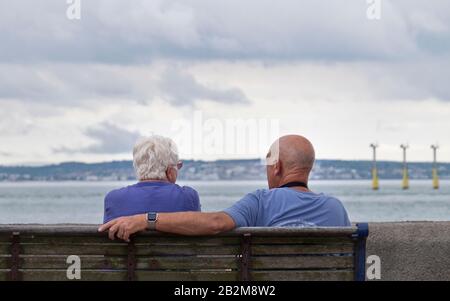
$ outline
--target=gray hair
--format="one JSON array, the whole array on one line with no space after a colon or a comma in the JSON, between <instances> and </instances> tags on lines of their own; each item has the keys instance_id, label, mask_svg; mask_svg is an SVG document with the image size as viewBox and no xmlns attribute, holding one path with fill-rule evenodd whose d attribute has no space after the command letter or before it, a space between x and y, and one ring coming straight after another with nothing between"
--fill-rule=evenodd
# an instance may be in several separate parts
<instances>
[{"instance_id":1,"label":"gray hair","mask_svg":"<svg viewBox=\"0 0 450 301\"><path fill-rule=\"evenodd\" d=\"M167 180L166 171L170 166L175 166L179 160L177 147L175 143L172 139L157 135L152 135L152 136L139 139L135 145L133 151L133 164L137 177L140 181L145 180Z\"/></svg>"}]
</instances>

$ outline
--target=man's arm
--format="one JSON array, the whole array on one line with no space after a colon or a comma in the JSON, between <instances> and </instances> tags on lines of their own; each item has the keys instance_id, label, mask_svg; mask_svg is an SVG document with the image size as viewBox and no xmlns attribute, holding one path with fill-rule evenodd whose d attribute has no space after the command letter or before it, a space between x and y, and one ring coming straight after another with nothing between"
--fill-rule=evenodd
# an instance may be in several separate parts
<instances>
[{"instance_id":1,"label":"man's arm","mask_svg":"<svg viewBox=\"0 0 450 301\"><path fill-rule=\"evenodd\" d=\"M178 212L174 213L159 213L156 225L156 230L163 232L186 235L212 235L231 230L236 227L234 220L227 214L223 212L210 213L196 212ZM137 232L146 230L148 225L147 216L146 214L137 215L117 218L101 226L98 231L102 232L108 230L110 239L114 239L115 236L129 242L129 236Z\"/></svg>"}]
</instances>

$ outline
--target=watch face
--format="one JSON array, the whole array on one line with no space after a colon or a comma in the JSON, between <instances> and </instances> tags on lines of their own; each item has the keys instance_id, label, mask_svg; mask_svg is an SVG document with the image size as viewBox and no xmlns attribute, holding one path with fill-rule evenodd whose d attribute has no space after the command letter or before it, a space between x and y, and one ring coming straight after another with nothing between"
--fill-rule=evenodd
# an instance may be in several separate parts
<instances>
[{"instance_id":1,"label":"watch face","mask_svg":"<svg viewBox=\"0 0 450 301\"><path fill-rule=\"evenodd\" d=\"M149 212L151 213L148 213L148 221L154 222L155 220L156 222L156 218L157 214L153 212Z\"/></svg>"}]
</instances>

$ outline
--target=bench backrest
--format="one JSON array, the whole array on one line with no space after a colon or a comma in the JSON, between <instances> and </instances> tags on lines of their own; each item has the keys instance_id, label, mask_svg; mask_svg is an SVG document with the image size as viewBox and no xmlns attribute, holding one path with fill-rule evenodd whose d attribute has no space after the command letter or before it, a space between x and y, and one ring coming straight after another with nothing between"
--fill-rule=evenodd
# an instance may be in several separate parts
<instances>
[{"instance_id":1,"label":"bench backrest","mask_svg":"<svg viewBox=\"0 0 450 301\"><path fill-rule=\"evenodd\" d=\"M106 233L97 233L97 225L0 225L0 280L68 280L67 270L75 261L68 261L68 256L77 255L81 261L81 280L268 280L365 280L365 248L368 231L367 224L359 224L355 227L339 228L240 228L230 232L215 236L189 237L164 234L151 231L135 235L130 243L108 240Z\"/></svg>"}]
</instances>

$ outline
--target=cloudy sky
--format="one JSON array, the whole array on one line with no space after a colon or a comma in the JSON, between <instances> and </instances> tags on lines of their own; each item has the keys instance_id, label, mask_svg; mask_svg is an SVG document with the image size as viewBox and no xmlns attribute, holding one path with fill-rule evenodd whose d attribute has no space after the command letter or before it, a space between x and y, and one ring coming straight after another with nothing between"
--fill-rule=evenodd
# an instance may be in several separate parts
<instances>
[{"instance_id":1,"label":"cloudy sky","mask_svg":"<svg viewBox=\"0 0 450 301\"><path fill-rule=\"evenodd\" d=\"M380 20L369 19L366 10L374 8L364 0L233 0L221 1L199 0L81 0L80 19L69 19L67 12L69 5L65 0L0 0L0 165L73 161L91 162L131 158L131 146L140 136L154 133L173 137L179 144L183 158L206 159L252 157L265 150L273 136L290 133L304 134L315 144L318 159L371 159L369 144L376 141L380 144L379 158L389 160L401 160L400 143L410 143L408 158L415 161L428 161L431 157L430 144L438 142L441 147L438 159L450 162L450 2L446 0L381 0ZM239 145L258 136L263 138L255 140L262 148L242 151L225 150L225 146ZM257 123L257 128L237 126L235 135L227 130L228 122ZM248 129L249 138L236 138ZM69 8L69 17L77 12Z\"/></svg>"}]
</instances>

